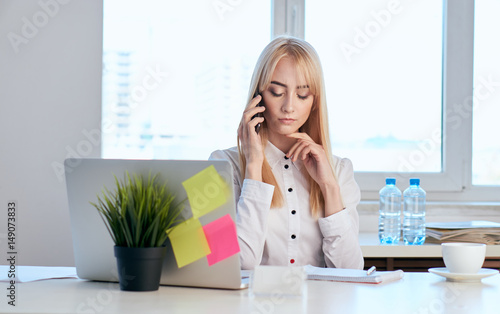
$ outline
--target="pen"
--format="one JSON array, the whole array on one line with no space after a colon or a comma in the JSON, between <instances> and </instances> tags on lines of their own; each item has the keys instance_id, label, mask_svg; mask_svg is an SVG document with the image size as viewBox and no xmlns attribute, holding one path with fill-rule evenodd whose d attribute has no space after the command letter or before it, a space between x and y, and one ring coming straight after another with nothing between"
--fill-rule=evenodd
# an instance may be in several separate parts
<instances>
[{"instance_id":1,"label":"pen","mask_svg":"<svg viewBox=\"0 0 500 314\"><path fill-rule=\"evenodd\" d=\"M367 271L367 275L371 275L372 273L376 271L376 267L374 266L370 267Z\"/></svg>"}]
</instances>

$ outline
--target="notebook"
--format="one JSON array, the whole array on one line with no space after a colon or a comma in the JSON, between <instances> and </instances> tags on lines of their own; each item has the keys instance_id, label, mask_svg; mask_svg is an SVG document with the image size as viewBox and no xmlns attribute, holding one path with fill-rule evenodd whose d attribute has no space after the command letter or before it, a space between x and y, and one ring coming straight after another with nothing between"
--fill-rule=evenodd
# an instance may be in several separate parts
<instances>
[{"instance_id":1,"label":"notebook","mask_svg":"<svg viewBox=\"0 0 500 314\"><path fill-rule=\"evenodd\" d=\"M160 179L166 180L167 187L176 195L176 202L187 199L187 193L181 183L210 166L214 166L216 170L226 183L229 190L227 202L205 215L201 216L199 220L203 226L229 214L234 222L236 213L233 189L233 179L232 168L228 161L220 160L201 161L185 160L130 160L108 159L75 158L65 160L65 175L76 270L79 278L97 281L109 281L118 282L116 259L114 255L113 242L103 221L96 208L89 203L96 202L105 185L110 191L115 187L114 174L121 180L127 170L131 174L141 174L147 177L151 173L160 173ZM206 257L179 268L169 240L167 240L167 252L164 262L160 284L165 285L229 289L239 289L248 287L248 279L241 276L239 254L235 254L229 257L209 266ZM193 216L189 203L185 201L185 207L182 213L183 220Z\"/></svg>"},{"instance_id":2,"label":"notebook","mask_svg":"<svg viewBox=\"0 0 500 314\"><path fill-rule=\"evenodd\" d=\"M376 271L369 275L364 270L352 269L328 268L317 267L310 265L304 267L307 275L307 279L314 280L338 281L345 282L370 283L376 284L393 281L403 278L404 274L403 270L389 271Z\"/></svg>"}]
</instances>

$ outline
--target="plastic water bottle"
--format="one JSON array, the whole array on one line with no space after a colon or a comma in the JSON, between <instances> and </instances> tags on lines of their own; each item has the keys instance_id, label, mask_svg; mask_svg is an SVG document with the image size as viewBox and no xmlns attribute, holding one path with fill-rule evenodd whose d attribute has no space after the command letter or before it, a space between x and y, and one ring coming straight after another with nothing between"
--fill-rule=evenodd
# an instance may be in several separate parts
<instances>
[{"instance_id":1,"label":"plastic water bottle","mask_svg":"<svg viewBox=\"0 0 500 314\"><path fill-rule=\"evenodd\" d=\"M412 178L410 181L410 185L403 193L404 202L403 217L403 238L405 245L422 245L425 241L425 211L426 193L420 186L420 179Z\"/></svg>"},{"instance_id":2,"label":"plastic water bottle","mask_svg":"<svg viewBox=\"0 0 500 314\"><path fill-rule=\"evenodd\" d=\"M395 178L386 178L386 186L381 189L379 193L379 239L381 244L399 244L401 233L401 191L395 186L396 180Z\"/></svg>"}]
</instances>

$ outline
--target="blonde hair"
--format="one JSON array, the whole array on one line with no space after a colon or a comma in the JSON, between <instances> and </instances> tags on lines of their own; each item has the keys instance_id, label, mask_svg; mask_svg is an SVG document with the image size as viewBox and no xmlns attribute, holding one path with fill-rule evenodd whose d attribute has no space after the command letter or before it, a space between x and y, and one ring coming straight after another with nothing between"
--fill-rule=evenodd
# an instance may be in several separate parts
<instances>
[{"instance_id":1,"label":"blonde hair","mask_svg":"<svg viewBox=\"0 0 500 314\"><path fill-rule=\"evenodd\" d=\"M299 73L303 75L314 97L312 108L308 119L301 128L301 132L307 133L316 143L322 145L331 167L333 165L329 135L328 118L323 75L320 60L315 50L309 43L297 38L286 36L280 36L271 41L265 48L261 54L254 70L250 86L247 103L269 86L275 69L279 61L285 57L290 58L295 64ZM264 182L275 186L271 207L276 208L282 207L284 200L281 192L268 161L264 155L264 162L262 168L262 177ZM310 200L311 212L314 217L320 217L324 206L324 199L319 186L306 172L310 187ZM239 136L238 139L238 147L242 177L245 178L246 159L241 150ZM267 146L267 126L264 120L260 131L263 147Z\"/></svg>"}]
</instances>

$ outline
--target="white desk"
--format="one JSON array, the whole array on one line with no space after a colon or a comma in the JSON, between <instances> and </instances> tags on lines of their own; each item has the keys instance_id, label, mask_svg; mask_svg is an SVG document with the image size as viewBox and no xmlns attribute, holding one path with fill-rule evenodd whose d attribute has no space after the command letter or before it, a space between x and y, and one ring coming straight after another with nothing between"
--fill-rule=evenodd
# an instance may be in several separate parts
<instances>
[{"instance_id":1,"label":"white desk","mask_svg":"<svg viewBox=\"0 0 500 314\"><path fill-rule=\"evenodd\" d=\"M17 284L17 307L7 306L5 294L1 297L0 312L19 313L185 313L316 313L449 313L457 314L464 313L500 313L500 275L483 279L481 283L456 283L448 282L436 275L428 273L405 273L405 277L400 281L377 285L315 281L308 281L308 296L303 299L284 299L279 297L263 299L250 299L248 290L234 291L193 288L169 287L162 286L157 292L129 292L119 291L118 284L91 282L75 279L64 279L22 283ZM7 283L1 283L3 292Z\"/></svg>"}]
</instances>

